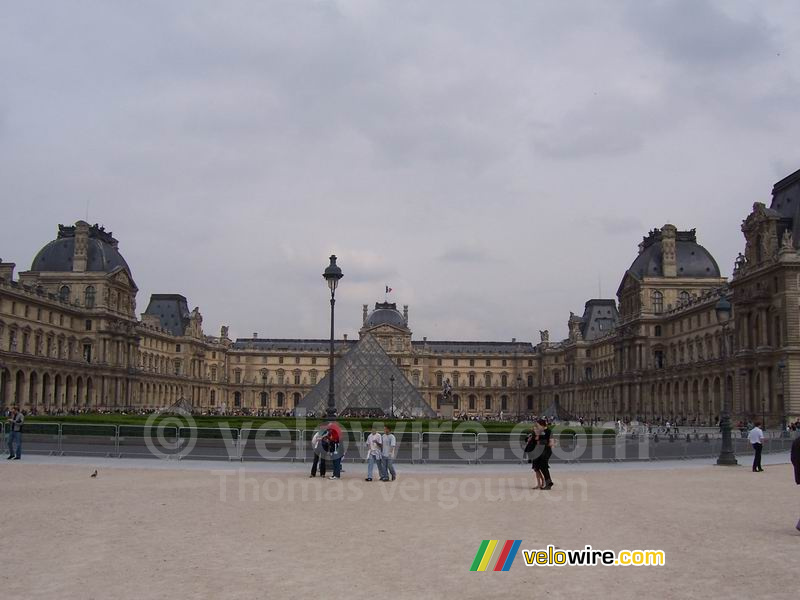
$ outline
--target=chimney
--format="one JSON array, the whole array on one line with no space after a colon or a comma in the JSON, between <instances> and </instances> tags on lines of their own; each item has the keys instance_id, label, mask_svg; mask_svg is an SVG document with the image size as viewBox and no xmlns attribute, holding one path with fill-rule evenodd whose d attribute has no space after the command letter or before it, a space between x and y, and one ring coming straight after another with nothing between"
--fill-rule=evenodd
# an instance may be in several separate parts
<instances>
[{"instance_id":1,"label":"chimney","mask_svg":"<svg viewBox=\"0 0 800 600\"><path fill-rule=\"evenodd\" d=\"M516 338L512 338L512 343L516 343Z\"/></svg>"},{"instance_id":2,"label":"chimney","mask_svg":"<svg viewBox=\"0 0 800 600\"><path fill-rule=\"evenodd\" d=\"M666 224L662 229L662 257L663 261L662 266L662 272L665 277L677 277L676 242L677 229L674 225Z\"/></svg>"},{"instance_id":3,"label":"chimney","mask_svg":"<svg viewBox=\"0 0 800 600\"><path fill-rule=\"evenodd\" d=\"M346 343L348 340L348 334L343 334L343 338Z\"/></svg>"},{"instance_id":4,"label":"chimney","mask_svg":"<svg viewBox=\"0 0 800 600\"><path fill-rule=\"evenodd\" d=\"M0 279L3 279L9 282L13 280L15 265L15 263L4 263L0 258Z\"/></svg>"},{"instance_id":5,"label":"chimney","mask_svg":"<svg viewBox=\"0 0 800 600\"><path fill-rule=\"evenodd\" d=\"M403 305L403 313L405 324L408 325L408 305Z\"/></svg>"},{"instance_id":6,"label":"chimney","mask_svg":"<svg viewBox=\"0 0 800 600\"><path fill-rule=\"evenodd\" d=\"M257 339L258 338L258 334L257 332L253 332L253 339Z\"/></svg>"},{"instance_id":7,"label":"chimney","mask_svg":"<svg viewBox=\"0 0 800 600\"><path fill-rule=\"evenodd\" d=\"M362 317L362 325L365 324L368 316L368 306L369 305L366 304L362 305L362 307L363 316Z\"/></svg>"},{"instance_id":8,"label":"chimney","mask_svg":"<svg viewBox=\"0 0 800 600\"><path fill-rule=\"evenodd\" d=\"M74 251L72 268L73 272L85 272L87 269L88 249L89 229L89 224L82 220L77 222L76 221L75 232Z\"/></svg>"}]
</instances>

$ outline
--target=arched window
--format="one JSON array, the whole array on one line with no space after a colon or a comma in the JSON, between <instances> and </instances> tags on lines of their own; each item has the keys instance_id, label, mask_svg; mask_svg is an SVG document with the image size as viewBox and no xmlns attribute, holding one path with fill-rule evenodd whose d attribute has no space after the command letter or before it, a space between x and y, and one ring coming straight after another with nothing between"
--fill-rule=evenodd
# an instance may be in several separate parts
<instances>
[{"instance_id":1,"label":"arched window","mask_svg":"<svg viewBox=\"0 0 800 600\"><path fill-rule=\"evenodd\" d=\"M279 408L284 406L284 396L283 392L279 392L277 395L277 405Z\"/></svg>"},{"instance_id":2,"label":"arched window","mask_svg":"<svg viewBox=\"0 0 800 600\"><path fill-rule=\"evenodd\" d=\"M508 397L504 395L502 396L501 397L501 410L504 411L508 410Z\"/></svg>"},{"instance_id":3,"label":"arched window","mask_svg":"<svg viewBox=\"0 0 800 600\"><path fill-rule=\"evenodd\" d=\"M502 374L501 377L501 386L504 387L508 387L508 377L506 374Z\"/></svg>"},{"instance_id":4,"label":"arched window","mask_svg":"<svg viewBox=\"0 0 800 600\"><path fill-rule=\"evenodd\" d=\"M529 374L528 376L527 374L527 387L533 387L534 385L534 379L533 375Z\"/></svg>"},{"instance_id":5,"label":"arched window","mask_svg":"<svg viewBox=\"0 0 800 600\"><path fill-rule=\"evenodd\" d=\"M469 383L469 387L475 387L475 373L469 373L468 378Z\"/></svg>"},{"instance_id":6,"label":"arched window","mask_svg":"<svg viewBox=\"0 0 800 600\"><path fill-rule=\"evenodd\" d=\"M69 287L65 285L60 288L59 293L59 299L64 302L69 302L70 296L70 289Z\"/></svg>"},{"instance_id":7,"label":"arched window","mask_svg":"<svg viewBox=\"0 0 800 600\"><path fill-rule=\"evenodd\" d=\"M659 291L654 291L652 294L652 307L654 313L659 313L663 312L663 293Z\"/></svg>"},{"instance_id":8,"label":"arched window","mask_svg":"<svg viewBox=\"0 0 800 600\"><path fill-rule=\"evenodd\" d=\"M234 395L234 406L237 407L241 407L241 393L239 392L235 392Z\"/></svg>"},{"instance_id":9,"label":"arched window","mask_svg":"<svg viewBox=\"0 0 800 600\"><path fill-rule=\"evenodd\" d=\"M469 410L475 410L476 408L476 396L474 395L470 395L468 399L468 402Z\"/></svg>"},{"instance_id":10,"label":"arched window","mask_svg":"<svg viewBox=\"0 0 800 600\"><path fill-rule=\"evenodd\" d=\"M85 290L84 299L84 303L86 308L94 308L95 304L96 292L94 286L88 286Z\"/></svg>"},{"instance_id":11,"label":"arched window","mask_svg":"<svg viewBox=\"0 0 800 600\"><path fill-rule=\"evenodd\" d=\"M690 295L688 291L681 291L679 295L679 298L680 304L686 304L688 303L690 299Z\"/></svg>"},{"instance_id":12,"label":"arched window","mask_svg":"<svg viewBox=\"0 0 800 600\"><path fill-rule=\"evenodd\" d=\"M491 373L487 372L486 374L485 372L485 387L491 387Z\"/></svg>"},{"instance_id":13,"label":"arched window","mask_svg":"<svg viewBox=\"0 0 800 600\"><path fill-rule=\"evenodd\" d=\"M267 407L267 393L265 392L261 392L260 395L260 401L261 407Z\"/></svg>"}]
</instances>

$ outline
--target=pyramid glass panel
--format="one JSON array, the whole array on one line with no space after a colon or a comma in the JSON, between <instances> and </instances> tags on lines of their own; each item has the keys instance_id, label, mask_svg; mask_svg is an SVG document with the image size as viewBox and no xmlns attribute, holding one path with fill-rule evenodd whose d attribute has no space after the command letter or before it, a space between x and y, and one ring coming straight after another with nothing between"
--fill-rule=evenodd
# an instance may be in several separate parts
<instances>
[{"instance_id":1,"label":"pyramid glass panel","mask_svg":"<svg viewBox=\"0 0 800 600\"><path fill-rule=\"evenodd\" d=\"M395 416L416 417L435 417L435 413L419 392L409 381L372 335L366 333L359 342L334 364L334 391L337 416L390 416L393 407ZM329 375L326 375L297 406L318 416L325 415L327 408Z\"/></svg>"}]
</instances>

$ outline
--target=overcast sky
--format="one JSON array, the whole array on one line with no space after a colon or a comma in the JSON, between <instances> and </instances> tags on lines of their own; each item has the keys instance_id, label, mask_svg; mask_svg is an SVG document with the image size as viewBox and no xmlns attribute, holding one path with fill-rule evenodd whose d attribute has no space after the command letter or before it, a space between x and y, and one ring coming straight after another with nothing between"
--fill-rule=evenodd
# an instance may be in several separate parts
<instances>
[{"instance_id":1,"label":"overcast sky","mask_svg":"<svg viewBox=\"0 0 800 600\"><path fill-rule=\"evenodd\" d=\"M538 340L538 330L548 328L553 339L564 337L569 310L581 314L586 299L613 296L646 231L670 221L681 229L693 228L728 276L743 242L739 226L755 201L769 202L772 183L800 167L800 4L795 0L762 2L526 1L169 1L28 1L3 3L0 12L0 256L26 270L40 247L55 237L58 225L87 217L113 231L139 285L138 309L143 312L151 293L182 293L203 312L206 333L218 335L220 324L230 324L232 336L326 338L330 306L321 274L333 251L345 275L337 294L337 334L357 335L363 304L382 300L386 283L395 289L389 299L409 306L414 339Z\"/></svg>"}]
</instances>

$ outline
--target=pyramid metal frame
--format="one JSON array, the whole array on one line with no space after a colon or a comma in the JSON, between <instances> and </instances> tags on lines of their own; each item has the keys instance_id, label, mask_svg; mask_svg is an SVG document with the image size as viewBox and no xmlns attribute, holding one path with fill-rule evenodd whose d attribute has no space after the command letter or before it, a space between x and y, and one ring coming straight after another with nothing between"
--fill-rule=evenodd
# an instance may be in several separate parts
<instances>
[{"instance_id":1,"label":"pyramid metal frame","mask_svg":"<svg viewBox=\"0 0 800 600\"><path fill-rule=\"evenodd\" d=\"M337 416L363 416L378 411L390 416L393 401L395 415L434 418L436 414L417 389L408 380L372 334L365 334L357 344L353 347L334 364L334 391ZM297 407L309 411L313 411L317 415L324 415L327 409L329 373L301 400ZM391 379L394 375L393 387Z\"/></svg>"},{"instance_id":2,"label":"pyramid metal frame","mask_svg":"<svg viewBox=\"0 0 800 600\"><path fill-rule=\"evenodd\" d=\"M568 421L577 420L577 418L561 406L559 401L554 400L546 410L541 415L541 417L561 421Z\"/></svg>"}]
</instances>

